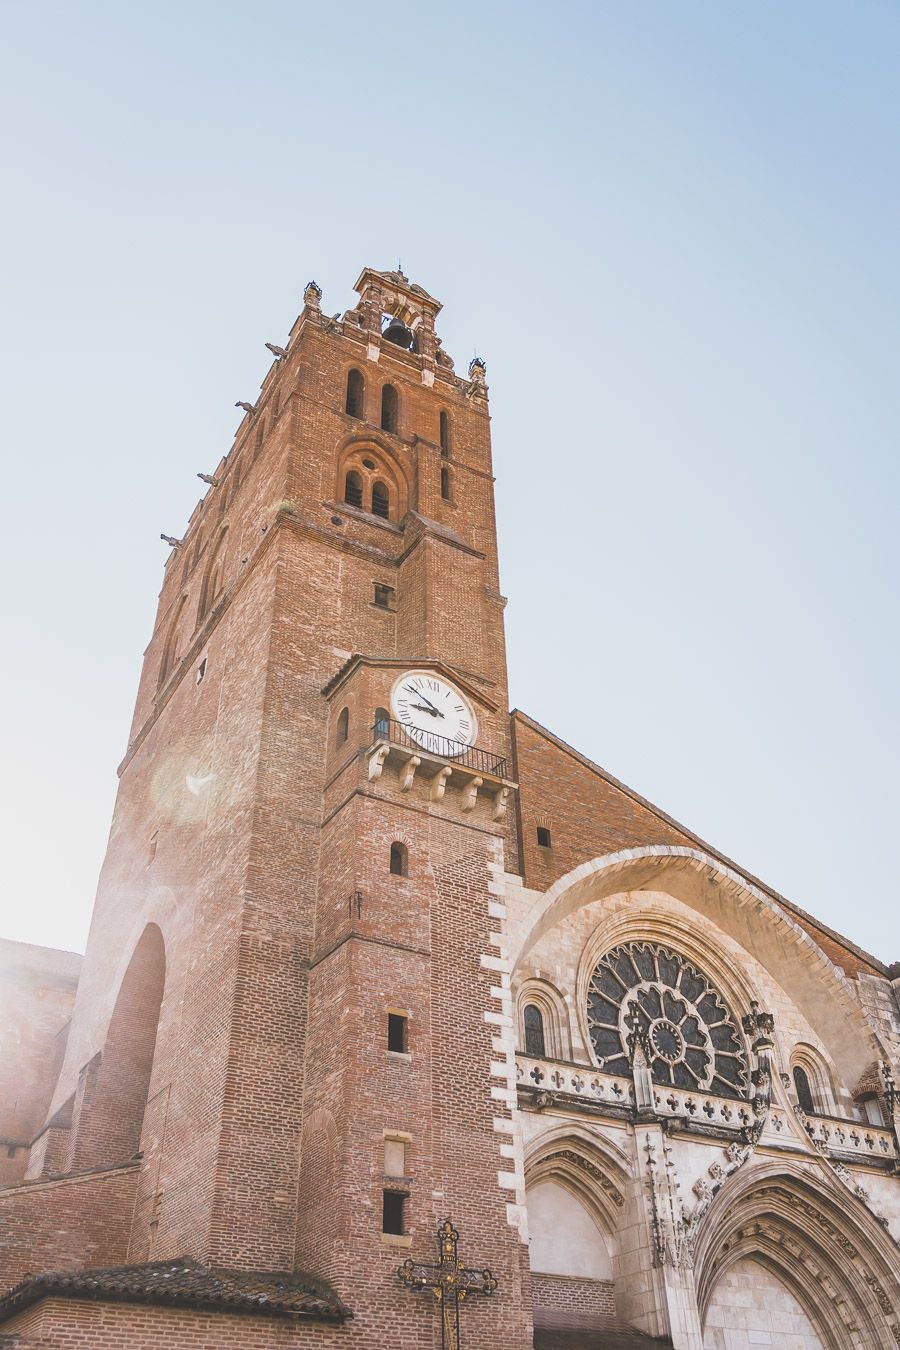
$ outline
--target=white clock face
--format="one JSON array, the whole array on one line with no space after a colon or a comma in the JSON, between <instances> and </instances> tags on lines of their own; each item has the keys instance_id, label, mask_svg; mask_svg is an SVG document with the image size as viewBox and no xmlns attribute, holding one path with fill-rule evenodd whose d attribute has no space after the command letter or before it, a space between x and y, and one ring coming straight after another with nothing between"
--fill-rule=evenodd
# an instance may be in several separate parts
<instances>
[{"instance_id":1,"label":"white clock face","mask_svg":"<svg viewBox=\"0 0 900 1350\"><path fill-rule=\"evenodd\" d=\"M472 708L458 689L428 671L413 670L407 672L396 681L391 696L392 714L417 745L431 753L450 757L462 754L476 740L477 722Z\"/></svg>"}]
</instances>

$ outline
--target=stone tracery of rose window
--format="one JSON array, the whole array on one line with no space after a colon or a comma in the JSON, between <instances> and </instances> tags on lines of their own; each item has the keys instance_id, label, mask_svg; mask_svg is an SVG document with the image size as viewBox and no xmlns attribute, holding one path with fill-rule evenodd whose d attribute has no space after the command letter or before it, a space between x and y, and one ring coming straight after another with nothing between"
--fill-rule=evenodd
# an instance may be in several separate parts
<instances>
[{"instance_id":1,"label":"stone tracery of rose window","mask_svg":"<svg viewBox=\"0 0 900 1350\"><path fill-rule=\"evenodd\" d=\"M650 1067L654 1083L732 1097L744 1097L748 1083L747 1058L734 1016L708 977L682 956L659 943L631 942L615 947L596 964L587 989L587 1015L592 1042L600 1067L608 1073L631 1075L628 1040L637 1030L650 1050Z\"/></svg>"}]
</instances>

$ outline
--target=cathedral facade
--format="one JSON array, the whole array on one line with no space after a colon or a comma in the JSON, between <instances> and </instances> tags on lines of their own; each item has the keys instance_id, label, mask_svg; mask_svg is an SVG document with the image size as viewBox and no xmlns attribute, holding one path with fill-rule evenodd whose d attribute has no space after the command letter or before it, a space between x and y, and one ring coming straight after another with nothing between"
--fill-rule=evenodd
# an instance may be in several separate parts
<instances>
[{"instance_id":1,"label":"cathedral facade","mask_svg":"<svg viewBox=\"0 0 900 1350\"><path fill-rule=\"evenodd\" d=\"M0 1109L0 1344L16 1347L235 1350L516 1350L665 1345L685 1350L889 1350L900 1345L900 974L803 912L508 703L485 366L477 357L461 376L434 331L440 304L402 274L364 269L353 309L327 318L313 282L285 347L271 346L273 365L180 539L173 539L140 685L85 957L11 943L0 944L0 974L11 992Z\"/></svg>"}]
</instances>

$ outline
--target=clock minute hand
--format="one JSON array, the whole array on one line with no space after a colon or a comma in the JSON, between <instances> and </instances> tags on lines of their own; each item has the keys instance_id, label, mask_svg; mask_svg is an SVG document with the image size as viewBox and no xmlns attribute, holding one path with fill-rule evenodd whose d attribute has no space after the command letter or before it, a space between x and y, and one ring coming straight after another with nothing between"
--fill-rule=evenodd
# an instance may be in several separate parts
<instances>
[{"instance_id":1,"label":"clock minute hand","mask_svg":"<svg viewBox=\"0 0 900 1350\"><path fill-rule=\"evenodd\" d=\"M414 689L410 686L406 686L406 689L415 697L421 698L428 704L434 715L442 717L444 716L436 706L431 701L428 697L419 691Z\"/></svg>"}]
</instances>

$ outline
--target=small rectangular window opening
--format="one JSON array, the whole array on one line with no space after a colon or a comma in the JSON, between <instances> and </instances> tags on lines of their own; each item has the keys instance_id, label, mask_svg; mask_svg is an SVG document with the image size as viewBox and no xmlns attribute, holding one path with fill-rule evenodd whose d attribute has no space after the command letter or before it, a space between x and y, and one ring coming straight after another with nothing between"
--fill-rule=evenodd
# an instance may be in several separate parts
<instances>
[{"instance_id":1,"label":"small rectangular window opening","mask_svg":"<svg viewBox=\"0 0 900 1350\"><path fill-rule=\"evenodd\" d=\"M537 826L537 842L540 847L548 848L551 847L551 833L549 828L544 826Z\"/></svg>"},{"instance_id":2,"label":"small rectangular window opening","mask_svg":"<svg viewBox=\"0 0 900 1350\"><path fill-rule=\"evenodd\" d=\"M375 606L385 609L391 609L394 590L389 585L375 583L374 588L374 602Z\"/></svg>"},{"instance_id":3,"label":"small rectangular window opening","mask_svg":"<svg viewBox=\"0 0 900 1350\"><path fill-rule=\"evenodd\" d=\"M404 1235L404 1211L406 1198L404 1194L386 1189L383 1193L383 1207L382 1230L385 1234Z\"/></svg>"},{"instance_id":4,"label":"small rectangular window opening","mask_svg":"<svg viewBox=\"0 0 900 1350\"><path fill-rule=\"evenodd\" d=\"M388 1020L387 1045L388 1050L397 1053L407 1053L407 1019L403 1014L388 1013Z\"/></svg>"},{"instance_id":5,"label":"small rectangular window opening","mask_svg":"<svg viewBox=\"0 0 900 1350\"><path fill-rule=\"evenodd\" d=\"M208 663L208 658L204 657L198 665L196 673L196 683L199 685L203 680L207 671Z\"/></svg>"}]
</instances>

